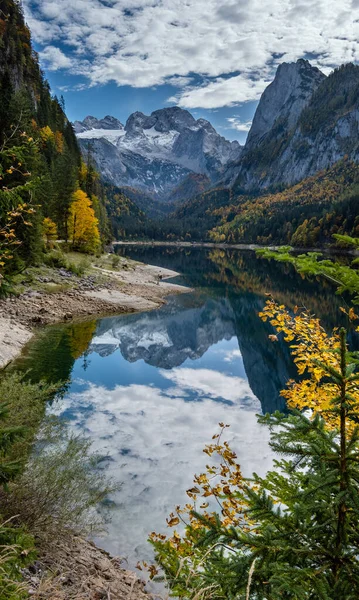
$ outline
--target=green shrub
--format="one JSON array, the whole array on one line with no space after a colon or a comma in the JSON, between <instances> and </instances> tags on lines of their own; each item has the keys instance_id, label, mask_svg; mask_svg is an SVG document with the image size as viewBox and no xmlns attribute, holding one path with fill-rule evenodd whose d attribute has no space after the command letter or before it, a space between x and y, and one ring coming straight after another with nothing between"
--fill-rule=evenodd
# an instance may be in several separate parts
<instances>
[{"instance_id":1,"label":"green shrub","mask_svg":"<svg viewBox=\"0 0 359 600\"><path fill-rule=\"evenodd\" d=\"M117 255L113 255L111 259L111 262L112 268L117 269L120 263L121 258Z\"/></svg>"},{"instance_id":2,"label":"green shrub","mask_svg":"<svg viewBox=\"0 0 359 600\"><path fill-rule=\"evenodd\" d=\"M13 483L9 492L0 499L4 516L17 515L17 522L43 543L49 540L58 539L68 531L83 535L98 533L104 528L104 512L98 510L100 504L115 488L98 465L102 457L91 452L91 443L86 439L68 432L66 424L53 417L45 421L40 430L35 448L22 475Z\"/></svg>"},{"instance_id":3,"label":"green shrub","mask_svg":"<svg viewBox=\"0 0 359 600\"><path fill-rule=\"evenodd\" d=\"M56 249L53 250L44 254L43 261L45 265L56 268L65 268L67 269L68 262L66 257L64 253L60 250Z\"/></svg>"}]
</instances>

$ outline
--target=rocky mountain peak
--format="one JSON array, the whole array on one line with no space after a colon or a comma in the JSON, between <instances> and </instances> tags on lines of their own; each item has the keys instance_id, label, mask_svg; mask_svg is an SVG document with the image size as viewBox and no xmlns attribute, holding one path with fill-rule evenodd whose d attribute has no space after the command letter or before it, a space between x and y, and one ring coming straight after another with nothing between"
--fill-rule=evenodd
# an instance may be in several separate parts
<instances>
[{"instance_id":1,"label":"rocky mountain peak","mask_svg":"<svg viewBox=\"0 0 359 600\"><path fill-rule=\"evenodd\" d=\"M119 130L123 129L123 124L116 118L109 115L106 116L102 119L98 119L94 117L89 115L82 121L75 121L73 125L74 129L77 134L92 130Z\"/></svg>"},{"instance_id":2,"label":"rocky mountain peak","mask_svg":"<svg viewBox=\"0 0 359 600\"><path fill-rule=\"evenodd\" d=\"M227 163L238 158L242 148L237 142L231 142L219 135L210 122L204 119L196 120L191 113L175 106L157 110L148 115L138 111L128 117L125 127L116 119L108 116L101 120L89 116L82 122L76 122L74 126L82 149L86 151L89 139L93 140L92 144L94 159L104 178L118 186L131 186L164 199L169 198L172 191L186 181L186 191L190 187L198 189L197 182L187 178L192 173L203 175L207 181L216 181Z\"/></svg>"},{"instance_id":3,"label":"rocky mountain peak","mask_svg":"<svg viewBox=\"0 0 359 600\"><path fill-rule=\"evenodd\" d=\"M317 67L313 67L307 60L301 59L294 63L282 63L278 68L273 82L265 89L259 102L247 140L245 149L252 149L271 129L280 117L282 125L289 129L295 126L303 109L309 102L314 92L326 77Z\"/></svg>"},{"instance_id":4,"label":"rocky mountain peak","mask_svg":"<svg viewBox=\"0 0 359 600\"><path fill-rule=\"evenodd\" d=\"M145 128L147 129L151 127L149 123L149 117L143 114L142 112L136 111L129 116L126 122L124 130L129 134L135 135Z\"/></svg>"},{"instance_id":5,"label":"rocky mountain peak","mask_svg":"<svg viewBox=\"0 0 359 600\"><path fill-rule=\"evenodd\" d=\"M150 116L156 120L155 126L156 131L163 132L167 132L173 130L181 133L186 129L190 129L196 126L196 121L192 115L188 111L175 106L176 107L171 107L154 111Z\"/></svg>"}]
</instances>

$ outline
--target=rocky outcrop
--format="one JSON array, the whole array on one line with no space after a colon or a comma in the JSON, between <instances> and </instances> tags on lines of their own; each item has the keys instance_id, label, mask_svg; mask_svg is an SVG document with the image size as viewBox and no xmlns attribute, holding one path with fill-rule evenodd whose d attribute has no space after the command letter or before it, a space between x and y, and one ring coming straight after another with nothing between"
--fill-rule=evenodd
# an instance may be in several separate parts
<instances>
[{"instance_id":1,"label":"rocky outcrop","mask_svg":"<svg viewBox=\"0 0 359 600\"><path fill-rule=\"evenodd\" d=\"M275 125L279 125L288 132L296 126L303 109L307 105L316 89L326 77L317 67L312 67L308 61L300 59L295 63L283 63L279 66L274 80L266 89L261 96L245 146L246 153L265 140L265 136L270 133Z\"/></svg>"},{"instance_id":2,"label":"rocky outcrop","mask_svg":"<svg viewBox=\"0 0 359 600\"><path fill-rule=\"evenodd\" d=\"M234 187L234 192L261 191L274 186L292 185L310 176L323 169L327 169L346 156L355 162L359 161L359 67L349 64L337 69L327 77L307 61L300 60L295 63L280 65L274 80L264 92L258 106L248 138L239 161L228 168L223 179L224 184Z\"/></svg>"},{"instance_id":3,"label":"rocky outcrop","mask_svg":"<svg viewBox=\"0 0 359 600\"><path fill-rule=\"evenodd\" d=\"M227 164L240 156L241 147L237 141L231 142L219 135L209 122L204 119L195 119L189 112L178 107L172 107L155 111L149 117L138 111L130 115L124 127L116 118L109 117L99 120L89 116L82 122L75 122L74 127L83 152L87 152L90 143L92 156L104 179L117 186L132 186L161 199L167 199L172 190L178 187L192 173L203 175L213 182L221 176Z\"/></svg>"}]
</instances>

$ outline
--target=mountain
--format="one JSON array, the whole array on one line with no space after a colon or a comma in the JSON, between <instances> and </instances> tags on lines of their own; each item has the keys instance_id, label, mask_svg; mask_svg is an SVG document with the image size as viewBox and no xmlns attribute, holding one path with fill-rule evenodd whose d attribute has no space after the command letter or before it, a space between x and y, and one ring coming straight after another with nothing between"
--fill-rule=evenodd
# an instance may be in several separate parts
<instances>
[{"instance_id":1,"label":"mountain","mask_svg":"<svg viewBox=\"0 0 359 600\"><path fill-rule=\"evenodd\" d=\"M352 64L345 65L335 70L327 77L307 61L301 59L295 63L284 63L279 66L274 80L263 93L255 114L250 132L239 161L228 169L223 178L224 184L231 186L236 193L260 191L275 187L292 185L310 176L323 169L329 168L346 156L355 162L359 161L359 67Z\"/></svg>"},{"instance_id":2,"label":"mountain","mask_svg":"<svg viewBox=\"0 0 359 600\"><path fill-rule=\"evenodd\" d=\"M138 111L130 115L124 127L117 119L108 116L101 120L88 116L83 122L75 121L74 126L81 147L84 154L88 153L89 149L96 164L105 180L119 187L127 186L139 189L161 200L167 200L172 191L179 187L192 173L208 177L209 182L214 182L222 175L227 164L237 159L241 152L241 147L237 141L231 142L220 136L209 122L204 119L195 119L189 112L178 107L171 107L155 111L149 117ZM199 190L194 185L193 195Z\"/></svg>"},{"instance_id":3,"label":"mountain","mask_svg":"<svg viewBox=\"0 0 359 600\"><path fill-rule=\"evenodd\" d=\"M201 174L194 173L190 173L177 187L173 189L169 197L169 201L174 202L178 201L182 202L186 200L190 199L207 190L211 186L211 182L208 176Z\"/></svg>"},{"instance_id":4,"label":"mountain","mask_svg":"<svg viewBox=\"0 0 359 600\"><path fill-rule=\"evenodd\" d=\"M16 249L6 261L6 272L9 276L22 270L28 265L39 264L44 260L44 229L49 225L54 232L56 225L56 236L65 238L68 234L71 209L75 196L79 191L82 199L92 202L93 213L89 210L88 217L93 226L87 241L107 243L111 238L106 211L106 203L98 175L81 163L81 154L74 131L64 111L63 103L51 94L50 87L40 68L38 57L32 46L31 35L25 21L21 2L12 0L0 0L0 220L2 233L0 245L3 249L3 239L9 238ZM4 261L0 260L0 280L4 270ZM82 238L81 249L89 249ZM11 229L6 226L11 214Z\"/></svg>"},{"instance_id":5,"label":"mountain","mask_svg":"<svg viewBox=\"0 0 359 600\"><path fill-rule=\"evenodd\" d=\"M256 198L242 195L221 206L217 202L211 211L217 216L217 222L209 235L212 241L253 244L289 244L296 247L313 247L333 243L333 235L337 233L358 236L359 188L359 166L348 159L343 159L330 168L323 170L293 186L276 193L262 195ZM192 214L200 209L200 202L198 198L195 207L193 200L190 207ZM210 229L212 222L208 216L205 222ZM213 191L210 201L214 201ZM189 207L181 206L182 211Z\"/></svg>"},{"instance_id":6,"label":"mountain","mask_svg":"<svg viewBox=\"0 0 359 600\"><path fill-rule=\"evenodd\" d=\"M314 92L326 77L317 67L312 67L308 61L300 59L295 63L283 63L278 67L275 78L271 84L267 87L261 96L245 146L247 152L263 143L272 130L280 125L283 131L289 132L296 126L302 111L309 102Z\"/></svg>"}]
</instances>

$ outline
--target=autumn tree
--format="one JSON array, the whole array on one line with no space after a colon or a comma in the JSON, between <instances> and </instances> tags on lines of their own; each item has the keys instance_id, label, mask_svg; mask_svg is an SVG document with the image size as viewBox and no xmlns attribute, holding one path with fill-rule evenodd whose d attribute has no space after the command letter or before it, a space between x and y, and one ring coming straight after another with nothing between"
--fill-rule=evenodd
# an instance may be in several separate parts
<instances>
[{"instance_id":1,"label":"autumn tree","mask_svg":"<svg viewBox=\"0 0 359 600\"><path fill-rule=\"evenodd\" d=\"M68 228L69 239L73 248L87 252L94 252L99 248L100 242L100 238L97 219L91 202L86 193L81 190L77 190L72 197L72 202L69 209Z\"/></svg>"},{"instance_id":2,"label":"autumn tree","mask_svg":"<svg viewBox=\"0 0 359 600\"><path fill-rule=\"evenodd\" d=\"M47 246L49 248L53 247L53 242L57 240L58 235L56 223L49 218L47 216L43 221L43 233L45 237Z\"/></svg>"},{"instance_id":3,"label":"autumn tree","mask_svg":"<svg viewBox=\"0 0 359 600\"><path fill-rule=\"evenodd\" d=\"M177 507L167 520L168 526L176 530L169 536L153 533L151 537L158 563L174 596L194 600L224 599L231 600L355 600L359 586L359 562L358 557L359 535L359 435L358 422L359 392L358 355L348 351L344 329L327 334L316 319L307 313L291 315L282 307L270 300L261 314L290 345L301 379L290 383L283 393L292 408L290 415L277 414L260 417L260 422L271 429L271 447L278 457L274 469L263 478L255 474L246 480L227 441L222 441L225 425L204 452L212 459L205 472L195 477L194 486L187 491L189 501L184 508ZM158 569L151 564L150 573L155 576ZM356 315L351 311L348 317L355 320ZM272 333L272 341L276 344L276 335Z\"/></svg>"}]
</instances>

